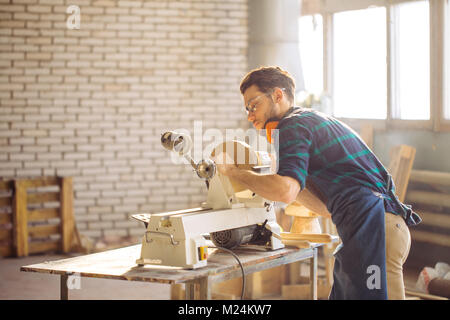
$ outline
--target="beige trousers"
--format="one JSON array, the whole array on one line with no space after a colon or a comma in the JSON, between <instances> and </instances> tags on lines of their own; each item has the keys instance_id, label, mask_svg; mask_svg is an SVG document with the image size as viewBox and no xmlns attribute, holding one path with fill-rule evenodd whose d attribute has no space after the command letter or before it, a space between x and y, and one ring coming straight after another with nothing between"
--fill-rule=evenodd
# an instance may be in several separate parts
<instances>
[{"instance_id":1,"label":"beige trousers","mask_svg":"<svg viewBox=\"0 0 450 320\"><path fill-rule=\"evenodd\" d=\"M411 243L411 238L409 230L404 220L401 216L387 212L385 215L385 226L386 248L386 263L388 300L405 300L405 289L403 277L403 266L409 254Z\"/></svg>"}]
</instances>

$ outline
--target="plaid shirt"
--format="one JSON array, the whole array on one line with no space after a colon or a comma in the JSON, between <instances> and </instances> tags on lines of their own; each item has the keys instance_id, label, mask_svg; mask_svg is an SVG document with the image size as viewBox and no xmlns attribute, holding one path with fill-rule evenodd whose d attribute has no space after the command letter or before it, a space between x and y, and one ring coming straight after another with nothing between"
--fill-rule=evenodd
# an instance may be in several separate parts
<instances>
[{"instance_id":1,"label":"plaid shirt","mask_svg":"<svg viewBox=\"0 0 450 320\"><path fill-rule=\"evenodd\" d=\"M404 211L410 208L399 202L394 193L395 189L394 185L387 187L390 176L385 168L379 160L361 139L358 134L349 127L336 119L319 112L307 109L295 108L279 122L278 127L278 174L282 176L290 176L298 181L302 190L308 182L308 189L313 186L330 210L330 201L348 191L354 193L358 187L368 188L384 199L385 211L403 215L408 220L407 212ZM421 221L418 217L409 222L409 226Z\"/></svg>"}]
</instances>

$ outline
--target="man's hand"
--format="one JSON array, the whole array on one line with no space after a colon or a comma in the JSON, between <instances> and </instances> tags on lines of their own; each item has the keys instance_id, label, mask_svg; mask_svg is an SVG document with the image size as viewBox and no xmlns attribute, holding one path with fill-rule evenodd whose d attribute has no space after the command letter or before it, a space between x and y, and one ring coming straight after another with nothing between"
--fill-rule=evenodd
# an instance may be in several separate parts
<instances>
[{"instance_id":1,"label":"man's hand","mask_svg":"<svg viewBox=\"0 0 450 320\"><path fill-rule=\"evenodd\" d=\"M294 201L300 189L299 183L294 179L290 177L280 176L276 174L265 175L261 175L249 170L239 169L228 155L222 153L212 159L216 162L216 169L222 174L234 179L252 191L266 199L273 201L279 201L287 203L290 203Z\"/></svg>"},{"instance_id":2,"label":"man's hand","mask_svg":"<svg viewBox=\"0 0 450 320\"><path fill-rule=\"evenodd\" d=\"M232 176L235 170L239 170L237 166L231 158L227 153L220 153L219 155L215 156L212 160L215 162L217 170L223 175L228 176Z\"/></svg>"}]
</instances>

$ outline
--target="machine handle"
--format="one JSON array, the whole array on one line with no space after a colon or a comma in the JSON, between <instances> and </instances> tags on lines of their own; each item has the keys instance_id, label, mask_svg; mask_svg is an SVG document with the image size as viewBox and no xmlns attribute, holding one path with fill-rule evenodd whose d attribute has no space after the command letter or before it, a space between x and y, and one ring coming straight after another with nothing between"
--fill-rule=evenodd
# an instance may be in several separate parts
<instances>
[{"instance_id":1,"label":"machine handle","mask_svg":"<svg viewBox=\"0 0 450 320\"><path fill-rule=\"evenodd\" d=\"M153 239L148 240L147 234L149 233L153 233L170 237L170 238L172 245L178 245L179 243L179 241L175 241L172 234L166 233L167 232L151 231L147 231L145 234L147 244L148 243L154 240L151 240Z\"/></svg>"}]
</instances>

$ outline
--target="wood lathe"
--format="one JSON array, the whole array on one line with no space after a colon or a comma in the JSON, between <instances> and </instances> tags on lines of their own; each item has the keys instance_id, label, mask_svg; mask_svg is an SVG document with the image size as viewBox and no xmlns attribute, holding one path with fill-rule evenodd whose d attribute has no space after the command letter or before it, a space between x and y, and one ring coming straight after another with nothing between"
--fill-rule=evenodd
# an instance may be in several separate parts
<instances>
[{"instance_id":1,"label":"wood lathe","mask_svg":"<svg viewBox=\"0 0 450 320\"><path fill-rule=\"evenodd\" d=\"M207 199L200 207L176 211L152 214L144 213L131 216L145 223L146 231L142 239L141 257L135 262L139 265L157 265L196 269L207 265L207 244L205 236L209 234L210 239L218 247L231 249L244 245L257 245L270 250L274 250L285 247L280 238L281 229L276 220L273 202L261 197L227 176L223 176L216 169L216 163L210 159L203 159L197 165L189 155L192 142L188 135L172 132L165 132L161 138L161 143L166 149L177 153L189 161L200 179L204 179L208 190ZM225 153L239 167L257 172L261 174L270 174L272 165L272 160L268 153L255 151L248 145L240 141L230 141L219 144L211 154L211 158Z\"/></svg>"}]
</instances>

